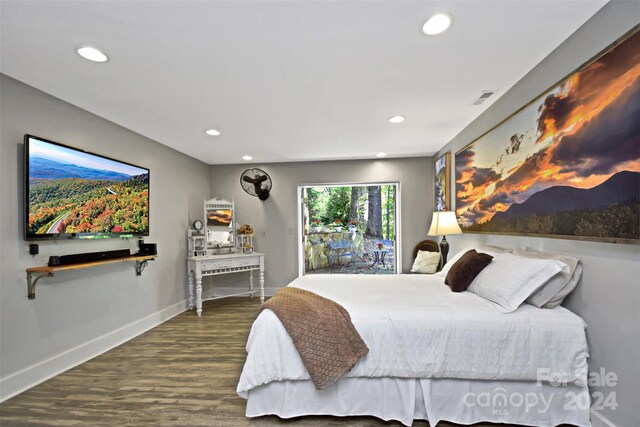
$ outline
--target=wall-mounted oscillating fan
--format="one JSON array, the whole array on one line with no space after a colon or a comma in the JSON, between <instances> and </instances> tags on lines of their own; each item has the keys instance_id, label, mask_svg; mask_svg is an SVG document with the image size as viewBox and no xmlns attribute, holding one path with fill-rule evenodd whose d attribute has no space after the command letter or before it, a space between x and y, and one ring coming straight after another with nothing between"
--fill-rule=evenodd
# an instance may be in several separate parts
<instances>
[{"instance_id":1,"label":"wall-mounted oscillating fan","mask_svg":"<svg viewBox=\"0 0 640 427\"><path fill-rule=\"evenodd\" d=\"M272 180L266 172L257 168L251 168L243 172L240 178L241 185L245 192L260 199L260 200L264 201L268 199L272 185Z\"/></svg>"}]
</instances>

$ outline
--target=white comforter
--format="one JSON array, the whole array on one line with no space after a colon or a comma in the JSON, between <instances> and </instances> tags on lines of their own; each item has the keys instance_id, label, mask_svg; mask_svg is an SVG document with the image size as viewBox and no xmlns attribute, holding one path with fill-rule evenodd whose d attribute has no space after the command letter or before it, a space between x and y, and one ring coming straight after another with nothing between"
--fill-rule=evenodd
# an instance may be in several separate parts
<instances>
[{"instance_id":1,"label":"white comforter","mask_svg":"<svg viewBox=\"0 0 640 427\"><path fill-rule=\"evenodd\" d=\"M549 380L549 374L562 374L567 381L586 381L588 353L583 319L564 308L539 309L525 303L513 313L503 314L491 303L469 292L453 293L439 275L308 275L295 280L289 285L315 292L340 304L350 313L353 323L371 351L346 376L355 377L447 378L517 380ZM264 310L253 324L246 347L248 355L237 389L239 395L246 398L249 390L272 381L287 380L306 380L310 378L289 336L279 320L271 310Z\"/></svg>"}]
</instances>

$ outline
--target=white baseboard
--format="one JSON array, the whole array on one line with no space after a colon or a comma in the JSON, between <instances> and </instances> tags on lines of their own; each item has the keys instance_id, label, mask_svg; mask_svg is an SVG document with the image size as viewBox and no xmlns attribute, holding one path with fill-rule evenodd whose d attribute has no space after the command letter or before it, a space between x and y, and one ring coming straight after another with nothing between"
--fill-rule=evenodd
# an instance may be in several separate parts
<instances>
[{"instance_id":1,"label":"white baseboard","mask_svg":"<svg viewBox=\"0 0 640 427\"><path fill-rule=\"evenodd\" d=\"M590 414L591 412L591 417L592 427L617 427L614 423L609 420L603 415L599 412L591 409Z\"/></svg>"},{"instance_id":2,"label":"white baseboard","mask_svg":"<svg viewBox=\"0 0 640 427\"><path fill-rule=\"evenodd\" d=\"M186 310L187 304L186 300L168 307L90 341L73 348L0 379L0 403L30 388L91 359L128 341L179 314Z\"/></svg>"}]
</instances>

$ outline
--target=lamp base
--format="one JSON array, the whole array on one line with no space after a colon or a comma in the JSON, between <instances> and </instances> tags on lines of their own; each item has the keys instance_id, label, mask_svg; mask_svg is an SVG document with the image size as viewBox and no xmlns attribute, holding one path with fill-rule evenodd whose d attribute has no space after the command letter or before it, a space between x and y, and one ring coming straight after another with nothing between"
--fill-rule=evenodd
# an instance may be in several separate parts
<instances>
[{"instance_id":1,"label":"lamp base","mask_svg":"<svg viewBox=\"0 0 640 427\"><path fill-rule=\"evenodd\" d=\"M449 244L447 240L446 241L446 236L443 236L441 241L440 244L440 249L442 257L443 262L443 266L447 261L447 257L449 250Z\"/></svg>"}]
</instances>

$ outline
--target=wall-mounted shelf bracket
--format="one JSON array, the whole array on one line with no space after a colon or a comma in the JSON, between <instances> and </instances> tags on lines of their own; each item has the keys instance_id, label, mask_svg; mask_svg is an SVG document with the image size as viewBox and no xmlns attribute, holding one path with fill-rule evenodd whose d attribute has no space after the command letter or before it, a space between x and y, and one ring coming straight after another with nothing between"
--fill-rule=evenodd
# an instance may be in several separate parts
<instances>
[{"instance_id":1,"label":"wall-mounted shelf bracket","mask_svg":"<svg viewBox=\"0 0 640 427\"><path fill-rule=\"evenodd\" d=\"M147 259L149 260L137 261L136 262L136 275L141 277L142 273L147 266L150 260L151 261L154 259Z\"/></svg>"},{"instance_id":2,"label":"wall-mounted shelf bracket","mask_svg":"<svg viewBox=\"0 0 640 427\"><path fill-rule=\"evenodd\" d=\"M54 275L51 272L47 273L35 274L35 278L33 273L27 272L28 295L28 299L35 299L35 291L36 285L39 280L44 277L51 277Z\"/></svg>"}]
</instances>

